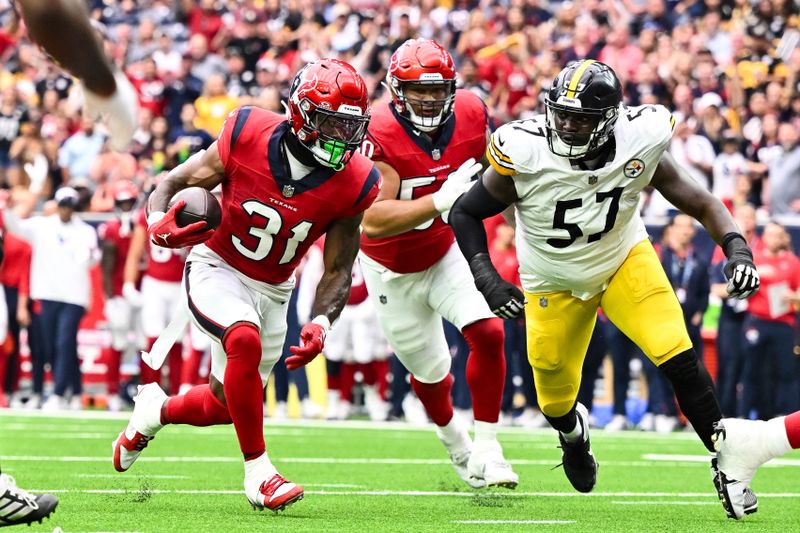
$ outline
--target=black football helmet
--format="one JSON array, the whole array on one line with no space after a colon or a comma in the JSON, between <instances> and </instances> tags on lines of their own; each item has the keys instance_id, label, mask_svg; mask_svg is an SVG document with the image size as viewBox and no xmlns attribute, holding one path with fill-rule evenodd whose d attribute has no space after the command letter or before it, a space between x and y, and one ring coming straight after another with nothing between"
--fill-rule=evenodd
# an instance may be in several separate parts
<instances>
[{"instance_id":1,"label":"black football helmet","mask_svg":"<svg viewBox=\"0 0 800 533\"><path fill-rule=\"evenodd\" d=\"M614 71L606 64L589 59L569 63L557 76L545 97L546 128L549 147L554 154L575 159L595 152L605 144L612 135L614 125L618 118L622 99L622 86Z\"/></svg>"}]
</instances>

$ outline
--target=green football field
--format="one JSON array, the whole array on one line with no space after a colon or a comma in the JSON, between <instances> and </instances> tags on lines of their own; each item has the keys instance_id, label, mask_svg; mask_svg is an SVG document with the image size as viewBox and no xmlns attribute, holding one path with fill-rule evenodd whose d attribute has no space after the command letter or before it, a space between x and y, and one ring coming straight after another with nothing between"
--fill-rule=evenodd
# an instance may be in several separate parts
<instances>
[{"instance_id":1,"label":"green football field","mask_svg":"<svg viewBox=\"0 0 800 533\"><path fill-rule=\"evenodd\" d=\"M306 498L280 514L252 511L242 492L242 466L232 426L209 428L170 426L161 432L127 474L116 474L110 460L111 441L126 423L127 415L69 413L56 417L7 411L0 413L0 465L26 490L54 492L61 499L57 512L41 525L16 527L26 531L61 531L216 532L269 530L294 531L587 531L677 531L796 531L800 529L800 454L791 455L761 470L753 486L760 498L760 511L740 523L727 519L712 487L706 454L693 433L661 435L630 432L607 434L598 430L592 432L593 448L600 464L598 485L589 496L574 492L559 467L560 453L553 431L509 429L499 437L521 480L517 490L471 490L457 478L432 430L401 425L362 423L266 423L267 444L271 457L284 476L306 487Z\"/></svg>"}]
</instances>

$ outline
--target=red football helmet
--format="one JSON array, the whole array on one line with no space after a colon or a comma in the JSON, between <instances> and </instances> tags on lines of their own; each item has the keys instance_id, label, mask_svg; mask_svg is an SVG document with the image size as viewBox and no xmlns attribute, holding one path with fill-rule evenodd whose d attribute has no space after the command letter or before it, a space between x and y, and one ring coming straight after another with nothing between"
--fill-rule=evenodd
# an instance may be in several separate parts
<instances>
[{"instance_id":1,"label":"red football helmet","mask_svg":"<svg viewBox=\"0 0 800 533\"><path fill-rule=\"evenodd\" d=\"M139 190L133 182L128 180L120 180L112 184L112 193L115 205L119 209L127 211L131 211L137 202L139 195ZM128 209L124 209L124 204L128 203Z\"/></svg>"},{"instance_id":2,"label":"red football helmet","mask_svg":"<svg viewBox=\"0 0 800 533\"><path fill-rule=\"evenodd\" d=\"M434 40L420 39L410 39L401 45L392 55L387 76L387 81L395 109L400 116L410 121L416 129L426 132L434 131L452 115L456 86L456 71L453 59L447 50ZM412 98L409 92L414 93Z\"/></svg>"},{"instance_id":3,"label":"red football helmet","mask_svg":"<svg viewBox=\"0 0 800 533\"><path fill-rule=\"evenodd\" d=\"M308 64L295 76L291 87L287 111L292 130L300 141L307 147L321 164L340 171L360 146L366 134L369 118L369 99L365 82L352 66L345 62L334 59L321 59Z\"/></svg>"}]
</instances>

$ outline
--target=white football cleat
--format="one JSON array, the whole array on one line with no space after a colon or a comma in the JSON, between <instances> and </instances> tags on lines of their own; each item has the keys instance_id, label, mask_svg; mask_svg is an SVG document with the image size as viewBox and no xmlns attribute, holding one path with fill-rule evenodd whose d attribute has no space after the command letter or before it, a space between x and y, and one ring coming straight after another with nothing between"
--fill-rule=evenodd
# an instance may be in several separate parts
<instances>
[{"instance_id":1,"label":"white football cleat","mask_svg":"<svg viewBox=\"0 0 800 533\"><path fill-rule=\"evenodd\" d=\"M625 430L630 429L630 425L625 415L614 415L611 420L603 429L607 432L617 432Z\"/></svg>"},{"instance_id":2,"label":"white football cleat","mask_svg":"<svg viewBox=\"0 0 800 533\"><path fill-rule=\"evenodd\" d=\"M485 482L482 478L472 477L469 472L468 467L472 450L473 444L468 434L459 421L456 414L446 427L436 427L436 434L442 442L447 450L453 467L460 478L473 488L482 488L486 486Z\"/></svg>"},{"instance_id":3,"label":"white football cleat","mask_svg":"<svg viewBox=\"0 0 800 533\"><path fill-rule=\"evenodd\" d=\"M114 76L116 87L114 94L108 97L103 97L95 94L83 87L86 114L94 120L106 117L110 136L109 140L110 146L116 151L124 151L130 143L137 126L137 116L139 108L138 97L135 89L124 73L118 69L114 69Z\"/></svg>"},{"instance_id":4,"label":"white football cleat","mask_svg":"<svg viewBox=\"0 0 800 533\"><path fill-rule=\"evenodd\" d=\"M151 383L146 385L140 385L134 401L135 405L127 428L122 432L112 444L113 458L112 458L115 469L119 472L123 472L129 469L149 442L163 426L161 422L161 409L168 397L157 383Z\"/></svg>"},{"instance_id":5,"label":"white football cleat","mask_svg":"<svg viewBox=\"0 0 800 533\"><path fill-rule=\"evenodd\" d=\"M490 487L495 486L511 489L515 489L519 481L519 477L513 470L508 461L504 458L501 445L497 440L491 441L475 441L472 446L472 451L468 463L467 468L470 479L483 481L485 485Z\"/></svg>"},{"instance_id":6,"label":"white football cleat","mask_svg":"<svg viewBox=\"0 0 800 533\"><path fill-rule=\"evenodd\" d=\"M304 491L302 487L285 479L277 473L258 484L252 484L245 482L245 493L253 508L259 510L268 509L276 512L284 510L287 507L303 499L304 495Z\"/></svg>"},{"instance_id":7,"label":"white football cleat","mask_svg":"<svg viewBox=\"0 0 800 533\"><path fill-rule=\"evenodd\" d=\"M782 420L768 422L727 418L718 422L715 426L714 440L717 457L712 462L712 475L719 496L727 513L730 518L741 519L744 515L756 512L758 505L757 499L749 486L758 468L763 464L775 456L771 450L770 435L775 433L769 430L771 423L783 424Z\"/></svg>"},{"instance_id":8,"label":"white football cleat","mask_svg":"<svg viewBox=\"0 0 800 533\"><path fill-rule=\"evenodd\" d=\"M292 504L303 499L304 491L302 487L283 478L274 468L266 453L260 456L245 462L245 477L244 482L245 494L253 508L258 510L269 509L275 512L281 511Z\"/></svg>"}]
</instances>

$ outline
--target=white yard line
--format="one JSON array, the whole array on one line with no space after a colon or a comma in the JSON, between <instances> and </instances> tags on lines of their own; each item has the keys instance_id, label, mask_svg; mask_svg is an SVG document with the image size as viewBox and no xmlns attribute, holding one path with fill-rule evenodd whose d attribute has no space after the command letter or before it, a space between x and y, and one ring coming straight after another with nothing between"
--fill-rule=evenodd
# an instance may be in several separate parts
<instances>
[{"instance_id":1,"label":"white yard line","mask_svg":"<svg viewBox=\"0 0 800 533\"><path fill-rule=\"evenodd\" d=\"M416 497L505 498L543 497L550 498L674 498L702 498L708 500L715 497L710 492L690 493L655 492L594 492L586 494L574 492L516 492L426 491L378 490L351 490L347 491L327 490L306 490L306 495L331 496L365 496L382 497L393 496ZM140 492L138 488L132 487L128 489L28 489L30 493L43 493L123 494ZM158 494L230 495L237 495L244 494L242 490L207 489L203 490L185 489L147 489L147 493ZM758 493L759 498L800 498L800 493ZM680 504L673 502L653 501L654 504ZM715 499L702 505L720 505ZM631 505L638 504L634 501ZM623 502L618 504L629 504Z\"/></svg>"},{"instance_id":2,"label":"white yard line","mask_svg":"<svg viewBox=\"0 0 800 533\"><path fill-rule=\"evenodd\" d=\"M690 463L688 462L705 463L709 461L709 455L692 455L670 454L646 454L642 455L642 460L657 462L662 461ZM789 466L796 467L800 466L800 460L796 459L774 459L762 465L768 467L784 467Z\"/></svg>"},{"instance_id":3,"label":"white yard line","mask_svg":"<svg viewBox=\"0 0 800 533\"><path fill-rule=\"evenodd\" d=\"M651 500L617 501L612 501L609 503L616 505L643 506L650 505L673 506L707 506L705 505L714 506L719 505L719 501L680 501L658 500Z\"/></svg>"},{"instance_id":4,"label":"white yard line","mask_svg":"<svg viewBox=\"0 0 800 533\"><path fill-rule=\"evenodd\" d=\"M452 520L450 523L468 525L494 525L513 524L536 525L568 525L578 523L573 520Z\"/></svg>"}]
</instances>

